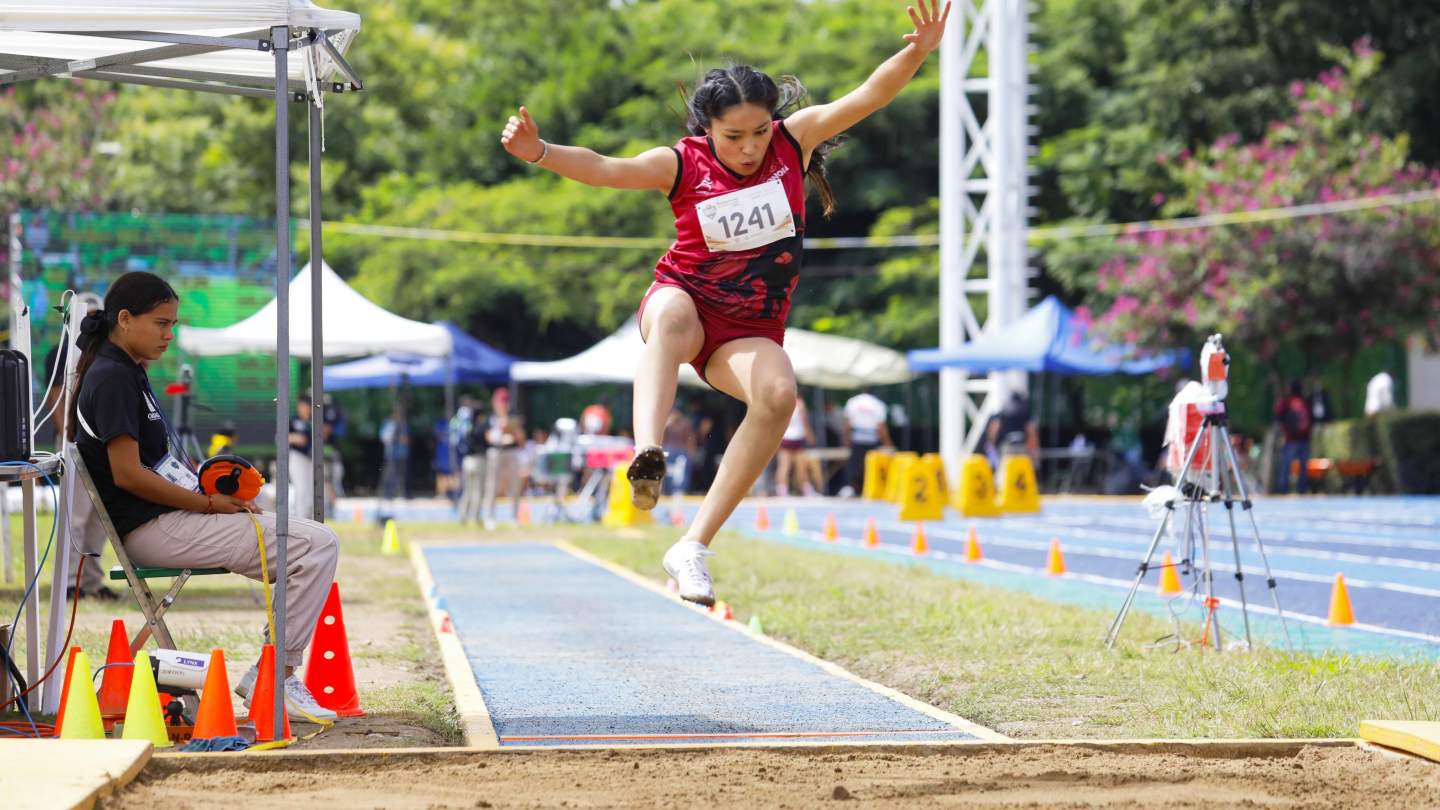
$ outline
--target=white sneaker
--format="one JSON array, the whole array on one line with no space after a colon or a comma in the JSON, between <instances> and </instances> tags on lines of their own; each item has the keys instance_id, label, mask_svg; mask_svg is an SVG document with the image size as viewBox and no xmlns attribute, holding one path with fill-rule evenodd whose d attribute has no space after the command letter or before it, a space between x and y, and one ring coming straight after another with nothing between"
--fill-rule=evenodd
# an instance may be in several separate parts
<instances>
[{"instance_id":1,"label":"white sneaker","mask_svg":"<svg viewBox=\"0 0 1440 810\"><path fill-rule=\"evenodd\" d=\"M333 711L320 706L308 688L297 676L292 675L286 679L284 684L287 713L292 721L333 722L338 719L338 715ZM258 664L254 664L244 675L234 690L242 698L245 706L249 708L258 674Z\"/></svg>"},{"instance_id":2,"label":"white sneaker","mask_svg":"<svg viewBox=\"0 0 1440 810\"><path fill-rule=\"evenodd\" d=\"M715 603L712 581L705 558L714 554L707 547L697 541L682 539L673 545L663 557L662 564L667 573L677 582L679 595L682 599L709 607Z\"/></svg>"}]
</instances>

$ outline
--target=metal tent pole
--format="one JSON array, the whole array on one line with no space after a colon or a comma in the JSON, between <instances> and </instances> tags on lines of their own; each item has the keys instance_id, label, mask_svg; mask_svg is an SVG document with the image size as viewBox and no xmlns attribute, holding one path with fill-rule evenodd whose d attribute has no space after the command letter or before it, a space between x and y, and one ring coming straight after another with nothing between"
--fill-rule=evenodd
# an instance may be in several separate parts
<instances>
[{"instance_id":1,"label":"metal tent pole","mask_svg":"<svg viewBox=\"0 0 1440 810\"><path fill-rule=\"evenodd\" d=\"M326 517L325 490L324 392L323 375L324 352L323 345L323 269L321 164L323 127L320 110L313 98L308 102L309 174L310 197L309 206L310 223L311 315L311 448L313 487L312 518L323 523Z\"/></svg>"},{"instance_id":2,"label":"metal tent pole","mask_svg":"<svg viewBox=\"0 0 1440 810\"><path fill-rule=\"evenodd\" d=\"M289 215L288 72L289 26L278 26L271 29L275 67L275 125L277 341L276 352L276 530L275 594L273 598L275 663L274 707L277 733L283 728L284 704L287 566L288 562L289 476L288 434L290 390L289 382L290 338L289 332L290 232Z\"/></svg>"}]
</instances>

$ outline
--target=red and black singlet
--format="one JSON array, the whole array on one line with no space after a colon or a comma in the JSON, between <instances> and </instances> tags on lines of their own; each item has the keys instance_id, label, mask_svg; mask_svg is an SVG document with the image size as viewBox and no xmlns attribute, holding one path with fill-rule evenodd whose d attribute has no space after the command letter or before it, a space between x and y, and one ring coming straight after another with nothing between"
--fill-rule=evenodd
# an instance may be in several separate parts
<instances>
[{"instance_id":1,"label":"red and black singlet","mask_svg":"<svg viewBox=\"0 0 1440 810\"><path fill-rule=\"evenodd\" d=\"M657 263L654 276L658 284L678 286L688 292L698 305L730 320L769 322L783 327L802 263L805 216L804 173L800 146L781 121L772 121L772 137L759 169L750 176L738 176L720 161L708 136L684 137L675 146L680 169L669 197L675 217L677 239ZM763 239L774 239L765 244L737 249L723 249ZM789 211L775 210L788 204Z\"/></svg>"}]
</instances>

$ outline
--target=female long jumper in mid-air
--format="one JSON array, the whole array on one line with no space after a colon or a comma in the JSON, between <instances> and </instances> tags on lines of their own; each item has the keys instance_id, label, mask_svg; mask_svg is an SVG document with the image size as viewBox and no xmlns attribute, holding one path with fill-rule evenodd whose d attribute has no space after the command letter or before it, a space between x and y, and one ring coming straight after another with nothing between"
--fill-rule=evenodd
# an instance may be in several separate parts
<instances>
[{"instance_id":1,"label":"female long jumper in mid-air","mask_svg":"<svg viewBox=\"0 0 1440 810\"><path fill-rule=\"evenodd\" d=\"M638 306L643 350L634 386L634 435L638 452L627 472L637 508L654 508L666 467L660 438L675 398L680 363L689 362L710 386L744 402L747 413L727 448L712 485L687 532L664 554L663 567L677 581L683 599L710 606L715 600L706 558L711 540L775 454L796 402L796 377L782 346L787 315L802 261L805 224L805 177L815 186L828 216L834 205L824 168L824 157L838 135L892 101L941 41L950 7L938 10L938 0L922 1L907 10L915 29L902 37L908 44L878 67L861 86L833 102L785 113L805 96L794 76L775 81L748 65L708 71L688 102L688 136L672 147L657 147L630 158L610 158L583 147L552 144L541 139L535 122L523 105L507 122L500 141L512 156L592 186L660 191L668 196L675 215L676 240L655 266L654 282Z\"/></svg>"}]
</instances>

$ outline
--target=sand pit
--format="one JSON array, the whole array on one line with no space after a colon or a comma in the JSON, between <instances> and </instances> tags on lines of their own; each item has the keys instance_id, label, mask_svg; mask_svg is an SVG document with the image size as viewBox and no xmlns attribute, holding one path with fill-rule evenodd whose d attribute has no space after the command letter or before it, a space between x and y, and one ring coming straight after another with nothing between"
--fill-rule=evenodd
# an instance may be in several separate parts
<instances>
[{"instance_id":1,"label":"sand pit","mask_svg":"<svg viewBox=\"0 0 1440 810\"><path fill-rule=\"evenodd\" d=\"M395 808L671 807L680 808L818 808L855 803L896 807L1075 807L1142 808L1236 807L1295 808L1371 807L1440 808L1440 764L1379 754L1349 745L1271 744L1206 748L1184 745L1142 752L1125 744L1003 746L982 744L948 747L560 751L303 753L280 757L156 757L133 785L101 806L109 810L253 808L281 801L292 807Z\"/></svg>"}]
</instances>

